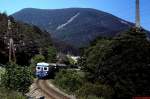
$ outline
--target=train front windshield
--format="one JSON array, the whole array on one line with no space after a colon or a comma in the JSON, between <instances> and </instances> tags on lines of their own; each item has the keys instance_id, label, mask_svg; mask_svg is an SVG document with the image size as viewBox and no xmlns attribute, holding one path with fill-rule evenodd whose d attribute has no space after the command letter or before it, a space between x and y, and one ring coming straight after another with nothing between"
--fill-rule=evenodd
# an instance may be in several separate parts
<instances>
[{"instance_id":1,"label":"train front windshield","mask_svg":"<svg viewBox=\"0 0 150 99\"><path fill-rule=\"evenodd\" d=\"M49 67L41 66L36 66L36 71L48 71L49 69Z\"/></svg>"}]
</instances>

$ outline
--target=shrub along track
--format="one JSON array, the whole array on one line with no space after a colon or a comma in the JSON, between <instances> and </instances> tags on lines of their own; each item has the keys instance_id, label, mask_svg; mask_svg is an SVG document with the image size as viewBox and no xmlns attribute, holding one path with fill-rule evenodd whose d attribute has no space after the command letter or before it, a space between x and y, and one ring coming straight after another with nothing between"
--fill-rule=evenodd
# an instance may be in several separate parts
<instances>
[{"instance_id":1,"label":"shrub along track","mask_svg":"<svg viewBox=\"0 0 150 99\"><path fill-rule=\"evenodd\" d=\"M49 80L36 80L36 86L41 90L45 97L45 99L70 99L70 98L60 93L53 88L49 86L48 81Z\"/></svg>"}]
</instances>

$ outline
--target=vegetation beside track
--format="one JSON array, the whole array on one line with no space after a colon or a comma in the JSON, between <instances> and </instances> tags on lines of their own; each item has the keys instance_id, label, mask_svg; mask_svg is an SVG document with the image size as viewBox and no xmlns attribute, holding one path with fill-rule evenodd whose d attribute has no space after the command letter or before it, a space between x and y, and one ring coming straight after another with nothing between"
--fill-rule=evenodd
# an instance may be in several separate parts
<instances>
[{"instance_id":1,"label":"vegetation beside track","mask_svg":"<svg viewBox=\"0 0 150 99\"><path fill-rule=\"evenodd\" d=\"M129 99L133 97L134 96L149 96L150 94L150 87L148 87L150 82L149 77L150 79L150 65L149 67L150 61L150 42L146 37L145 33L142 31L138 29L133 28L121 34L114 38L99 38L93 42L89 48L85 48L80 60L79 59L79 64L85 75L83 78L79 79L82 76L80 74L75 72L71 72L67 70L60 71L56 76L55 79L56 84L66 90L75 93L78 98L81 99L102 99L100 98L107 99ZM75 84L74 83L74 82L79 82Z\"/></svg>"}]
</instances>

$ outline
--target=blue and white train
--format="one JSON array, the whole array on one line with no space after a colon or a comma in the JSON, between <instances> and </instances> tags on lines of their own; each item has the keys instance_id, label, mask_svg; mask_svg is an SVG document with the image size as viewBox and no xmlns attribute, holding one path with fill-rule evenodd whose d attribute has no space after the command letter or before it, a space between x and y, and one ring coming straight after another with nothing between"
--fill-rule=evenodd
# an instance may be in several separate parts
<instances>
[{"instance_id":1,"label":"blue and white train","mask_svg":"<svg viewBox=\"0 0 150 99\"><path fill-rule=\"evenodd\" d=\"M53 77L56 71L57 71L61 68L67 68L67 65L63 64L50 63L40 62L42 63L37 63L36 68L36 76L40 79L49 77Z\"/></svg>"}]
</instances>

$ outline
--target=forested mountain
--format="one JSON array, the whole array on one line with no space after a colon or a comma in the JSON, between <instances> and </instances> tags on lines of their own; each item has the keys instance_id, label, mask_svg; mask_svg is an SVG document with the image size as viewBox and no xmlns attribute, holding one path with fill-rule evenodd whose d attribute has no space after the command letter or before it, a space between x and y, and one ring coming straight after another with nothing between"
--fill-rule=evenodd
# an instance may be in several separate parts
<instances>
[{"instance_id":1,"label":"forested mountain","mask_svg":"<svg viewBox=\"0 0 150 99\"><path fill-rule=\"evenodd\" d=\"M12 15L16 20L35 25L39 27L43 30L44 30L48 31L51 35L53 39L54 43L57 39L57 41L62 41L71 45L74 47L78 48L83 47L89 45L89 42L100 36L105 36L110 37L114 36L123 31L128 29L129 27L133 26L133 24L117 17L111 14L101 11L93 9L87 8L76 8L56 9L41 9L28 8L24 9L20 10L22 11L17 12Z\"/></svg>"},{"instance_id":2,"label":"forested mountain","mask_svg":"<svg viewBox=\"0 0 150 99\"><path fill-rule=\"evenodd\" d=\"M51 38L49 34L49 33L41 31L38 27L34 26L33 26L19 22L16 22L12 17L8 17L6 14L0 14L0 63L4 63L3 64L8 62L9 44L8 46L9 42L10 35L14 40L14 44L16 51L15 50L17 61L18 64L22 64L24 65L29 63L30 62L30 58L36 54L38 54L40 50L41 52L42 53L46 55L47 50L48 46L52 46ZM11 20L11 28L12 28L10 32L12 33L8 33L8 20Z\"/></svg>"}]
</instances>

